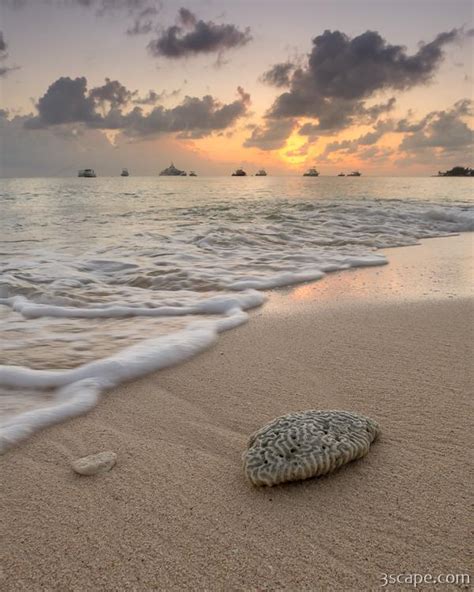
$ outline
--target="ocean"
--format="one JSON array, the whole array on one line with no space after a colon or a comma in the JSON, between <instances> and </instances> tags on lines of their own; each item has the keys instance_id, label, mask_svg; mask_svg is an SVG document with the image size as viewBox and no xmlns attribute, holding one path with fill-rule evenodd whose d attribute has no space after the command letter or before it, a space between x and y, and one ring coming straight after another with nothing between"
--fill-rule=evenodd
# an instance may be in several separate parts
<instances>
[{"instance_id":1,"label":"ocean","mask_svg":"<svg viewBox=\"0 0 474 592\"><path fill-rule=\"evenodd\" d=\"M40 428L84 412L96 405L104 391L122 382L183 361L213 344L221 333L247 321L247 310L264 304L268 290L308 281L323 280L326 274L356 267L387 264L383 248L417 244L417 240L474 230L473 178L408 178L270 177L233 178L175 177L67 179L0 179L0 453Z\"/></svg>"}]
</instances>

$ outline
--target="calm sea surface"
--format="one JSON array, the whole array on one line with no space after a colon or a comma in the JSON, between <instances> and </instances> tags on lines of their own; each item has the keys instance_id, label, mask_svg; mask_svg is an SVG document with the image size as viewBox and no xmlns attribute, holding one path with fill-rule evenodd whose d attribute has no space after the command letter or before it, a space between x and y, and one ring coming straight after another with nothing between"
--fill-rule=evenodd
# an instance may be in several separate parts
<instances>
[{"instance_id":1,"label":"calm sea surface","mask_svg":"<svg viewBox=\"0 0 474 592\"><path fill-rule=\"evenodd\" d=\"M380 248L415 244L418 239L473 230L473 178L340 178L336 177L156 178L99 178L0 180L0 448L5 448L40 427L86 410L94 404L102 390L122 381L187 358L214 341L218 333L246 321L244 310L264 303L266 289L319 279L331 271L387 263Z\"/></svg>"}]
</instances>

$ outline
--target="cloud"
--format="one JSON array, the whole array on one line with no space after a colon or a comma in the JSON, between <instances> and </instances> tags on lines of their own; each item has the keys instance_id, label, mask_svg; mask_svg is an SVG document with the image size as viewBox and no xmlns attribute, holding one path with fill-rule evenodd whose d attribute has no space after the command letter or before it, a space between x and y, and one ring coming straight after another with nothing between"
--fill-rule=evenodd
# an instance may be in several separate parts
<instances>
[{"instance_id":1,"label":"cloud","mask_svg":"<svg viewBox=\"0 0 474 592\"><path fill-rule=\"evenodd\" d=\"M29 5L44 4L52 4L56 7L61 8L81 7L79 8L94 10L96 15L100 17L119 13L126 14L133 19L133 23L127 28L126 33L129 35L137 35L146 34L152 31L154 22L154 18L162 8L162 0L0 0L2 7L13 9L21 9Z\"/></svg>"},{"instance_id":2,"label":"cloud","mask_svg":"<svg viewBox=\"0 0 474 592\"><path fill-rule=\"evenodd\" d=\"M318 136L332 134L355 125L373 125L385 114L393 110L395 103L394 96L383 102L373 102L380 94L395 90L402 91L431 81L443 59L445 46L467 36L463 28L439 33L430 43L420 43L416 52L409 54L404 46L389 44L378 32L368 31L352 38L340 31L326 31L313 39L311 50L305 63L300 60L278 63L264 73L261 80L278 88L288 87L286 91L279 94L264 117L272 122L267 133L276 128L275 121L303 117L309 120L300 129L298 133L312 140ZM256 142L261 134L265 138L265 131L255 132ZM294 129L289 125L290 133Z\"/></svg>"},{"instance_id":3,"label":"cloud","mask_svg":"<svg viewBox=\"0 0 474 592\"><path fill-rule=\"evenodd\" d=\"M173 90L169 93L165 91L158 93L153 90L149 90L146 97L138 97L133 100L134 105L155 105L161 101L170 97L174 97L178 96L181 91L178 88L177 90Z\"/></svg>"},{"instance_id":4,"label":"cloud","mask_svg":"<svg viewBox=\"0 0 474 592\"><path fill-rule=\"evenodd\" d=\"M462 118L472 117L474 102L468 99L462 99L454 104L452 108L440 111L433 111L417 122L411 122L407 119L400 120L395 131L406 132L400 145L401 150L413 153L428 151L440 152L442 154L461 151L466 152L474 148L474 130Z\"/></svg>"},{"instance_id":5,"label":"cloud","mask_svg":"<svg viewBox=\"0 0 474 592\"><path fill-rule=\"evenodd\" d=\"M7 45L4 39L3 33L4 32L0 31L0 60L6 59L8 56L7 49Z\"/></svg>"},{"instance_id":6,"label":"cloud","mask_svg":"<svg viewBox=\"0 0 474 592\"><path fill-rule=\"evenodd\" d=\"M269 85L274 86L278 88L284 87L288 87L290 85L292 72L295 70L296 66L291 62L285 62L283 63L278 63L273 66L260 77L261 81Z\"/></svg>"},{"instance_id":7,"label":"cloud","mask_svg":"<svg viewBox=\"0 0 474 592\"><path fill-rule=\"evenodd\" d=\"M139 11L144 11L150 6L154 4L161 6L161 2L153 2L153 0L70 0L70 3L82 6L83 7L96 9L97 14L100 16L113 12L122 11L127 10L131 15Z\"/></svg>"},{"instance_id":8,"label":"cloud","mask_svg":"<svg viewBox=\"0 0 474 592\"><path fill-rule=\"evenodd\" d=\"M44 95L40 98L36 106L38 111L38 116L30 119L25 122L26 127L33 129L69 123L84 123L89 125L97 124L101 121L101 117L96 111L96 104L94 100L87 92L87 81L85 77L80 77L73 79L66 77L61 77L51 84Z\"/></svg>"},{"instance_id":9,"label":"cloud","mask_svg":"<svg viewBox=\"0 0 474 592\"><path fill-rule=\"evenodd\" d=\"M439 34L432 42L421 45L417 53L409 56L403 46L389 44L377 32L368 31L352 39L340 31L327 31L313 39L313 47L309 56L307 68L294 74L289 98L285 96L286 109L291 109L292 105L291 99L299 99L294 105L297 112L292 115L311 115L311 106L305 102L311 97L330 99L359 100L372 96L377 91L388 89L405 90L419 84L429 82L443 58L443 46L459 38L461 34L459 30L454 29L449 32ZM276 110L280 107L277 101Z\"/></svg>"},{"instance_id":10,"label":"cloud","mask_svg":"<svg viewBox=\"0 0 474 592\"><path fill-rule=\"evenodd\" d=\"M244 145L246 147L256 147L262 150L275 150L283 147L285 144L288 137L292 132L296 125L296 121L291 119L279 120L275 120L267 119L264 126L256 126L249 137L245 140Z\"/></svg>"},{"instance_id":11,"label":"cloud","mask_svg":"<svg viewBox=\"0 0 474 592\"><path fill-rule=\"evenodd\" d=\"M166 108L161 105L157 106L149 112L144 112L141 106L135 106L130 111L126 109L133 104L137 105L150 104L158 100L161 96L152 90L144 100L138 97L136 91L130 91L118 81L106 80L104 85L88 90L86 77L73 78L61 77L51 84L37 104L38 115L27 119L24 126L30 129L42 129L54 126L73 124L96 129L121 131L126 135L134 137L144 137L164 133L179 133L181 137L202 137L216 131L227 129L247 113L251 98L240 86L237 90L238 98L231 103L223 104L209 94L201 98L186 96L180 104L171 108Z\"/></svg>"},{"instance_id":12,"label":"cloud","mask_svg":"<svg viewBox=\"0 0 474 592\"><path fill-rule=\"evenodd\" d=\"M323 156L327 156L335 152L343 152L346 154L352 154L358 152L360 147L365 146L371 146L377 143L385 134L393 129L394 125L390 119L385 121L379 121L372 130L354 139L331 142L326 145Z\"/></svg>"},{"instance_id":13,"label":"cloud","mask_svg":"<svg viewBox=\"0 0 474 592\"><path fill-rule=\"evenodd\" d=\"M452 31L441 33L430 43L421 44L416 54L409 55L403 46L390 44L377 32L369 31L352 38L339 31L327 31L313 39L313 46L305 65L295 68L291 75L288 91L279 95L267 114L274 118L297 117L301 116L318 119L318 130L343 129L359 119L375 119L383 112L393 107L394 98L389 103L367 108L364 102L380 92L390 90L405 90L431 80L443 58L445 45L462 37L464 33L457 28ZM266 76L270 77L276 73L272 68Z\"/></svg>"},{"instance_id":14,"label":"cloud","mask_svg":"<svg viewBox=\"0 0 474 592\"><path fill-rule=\"evenodd\" d=\"M107 102L113 108L125 106L130 102L137 93L130 91L122 84L118 80L113 81L106 77L104 86L93 88L89 93L89 98L91 98L99 104L103 105Z\"/></svg>"},{"instance_id":15,"label":"cloud","mask_svg":"<svg viewBox=\"0 0 474 592\"><path fill-rule=\"evenodd\" d=\"M6 8L13 9L18 9L22 8L26 5L27 1L28 0L1 0L1 6Z\"/></svg>"},{"instance_id":16,"label":"cloud","mask_svg":"<svg viewBox=\"0 0 474 592\"><path fill-rule=\"evenodd\" d=\"M155 107L150 113L146 114L138 107L124 117L124 133L130 136L143 137L163 133L179 133L177 137L182 138L201 138L215 131L224 130L234 125L239 118L244 116L250 103L250 97L240 86L237 90L238 98L230 104L222 104L210 95L199 98L186 96L182 103L173 108L167 109L162 106Z\"/></svg>"},{"instance_id":17,"label":"cloud","mask_svg":"<svg viewBox=\"0 0 474 592\"><path fill-rule=\"evenodd\" d=\"M364 102L357 102L341 100L334 100L327 104L321 113L317 123L307 122L298 130L298 134L312 138L322 135L333 134L356 123L359 125L370 125L375 123L381 115L385 114L393 110L396 100L392 97L385 102L366 107Z\"/></svg>"},{"instance_id":18,"label":"cloud","mask_svg":"<svg viewBox=\"0 0 474 592\"><path fill-rule=\"evenodd\" d=\"M153 19L157 15L159 11L157 7L153 6L148 6L139 12L139 13L135 18L132 26L127 29L126 32L130 36L147 34L152 31L154 22Z\"/></svg>"},{"instance_id":19,"label":"cloud","mask_svg":"<svg viewBox=\"0 0 474 592\"><path fill-rule=\"evenodd\" d=\"M149 43L148 48L152 56L175 59L208 53L221 53L227 50L245 45L252 39L249 27L242 31L232 24L216 24L211 21L206 22L198 19L191 11L181 8L178 14L178 24L168 27L158 37Z\"/></svg>"},{"instance_id":20,"label":"cloud","mask_svg":"<svg viewBox=\"0 0 474 592\"><path fill-rule=\"evenodd\" d=\"M25 129L25 123L30 119L26 116L18 116L11 119L0 118L0 133L2 150L1 157L1 176L16 177L27 176L58 176L66 174L75 175L78 169L90 166L94 166L103 169L106 162L115 160L112 147L103 133L97 130L86 129L79 133L71 127L64 129L60 126L56 128L35 130ZM118 172L121 163L117 163L115 167Z\"/></svg>"},{"instance_id":21,"label":"cloud","mask_svg":"<svg viewBox=\"0 0 474 592\"><path fill-rule=\"evenodd\" d=\"M3 35L3 31L0 30L0 78L8 75L12 71L18 69L18 67L14 67L8 66L2 64L8 57L8 53L7 48L8 46L5 40Z\"/></svg>"}]
</instances>

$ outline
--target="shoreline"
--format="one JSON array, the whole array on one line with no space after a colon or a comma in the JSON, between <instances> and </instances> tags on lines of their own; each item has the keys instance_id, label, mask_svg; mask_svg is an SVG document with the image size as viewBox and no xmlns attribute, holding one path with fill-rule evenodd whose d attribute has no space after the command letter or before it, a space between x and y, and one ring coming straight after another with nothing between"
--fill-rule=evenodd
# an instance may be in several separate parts
<instances>
[{"instance_id":1,"label":"shoreline","mask_svg":"<svg viewBox=\"0 0 474 592\"><path fill-rule=\"evenodd\" d=\"M381 573L467 573L469 563L467 518L469 490L464 471L469 462L469 397L474 381L469 362L474 347L469 320L473 314L472 291L466 280L472 279L472 235L424 240L421 246L392 249L387 266L331 273L321 281L272 292L267 305L250 313L249 323L222 335L211 349L184 363L121 386L108 394L89 414L44 430L0 458L6 513L1 522L9 544L3 564L3 580L7 590L202 590L346 590L379 589ZM366 414L381 423L382 435L366 457L329 476L271 489L254 489L244 481L239 458L249 434L277 415L308 408L341 408ZM75 476L68 465L73 458L108 449L118 452L118 465L107 475L90 478Z\"/></svg>"}]
</instances>

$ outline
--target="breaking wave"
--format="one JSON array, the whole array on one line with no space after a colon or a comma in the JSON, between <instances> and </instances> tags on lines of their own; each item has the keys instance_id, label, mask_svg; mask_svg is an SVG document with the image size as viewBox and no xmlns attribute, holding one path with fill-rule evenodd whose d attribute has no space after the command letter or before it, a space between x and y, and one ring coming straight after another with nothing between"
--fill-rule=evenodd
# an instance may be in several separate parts
<instances>
[{"instance_id":1,"label":"breaking wave","mask_svg":"<svg viewBox=\"0 0 474 592\"><path fill-rule=\"evenodd\" d=\"M90 201L59 213L46 198L29 209L24 204L31 199L20 193L8 196L0 243L0 336L1 346L0 387L0 452L41 428L91 409L106 389L189 358L212 345L220 333L246 322L248 310L264 304L264 290L322 279L328 273L356 267L387 264L379 249L416 244L420 239L474 230L473 206L465 203L434 203L416 200L352 199L279 199L275 197L210 199L205 203L171 204L168 200L158 206L145 196L143 203L130 205L122 191L106 206Z\"/></svg>"}]
</instances>

